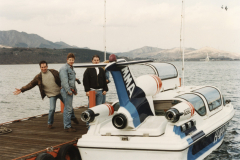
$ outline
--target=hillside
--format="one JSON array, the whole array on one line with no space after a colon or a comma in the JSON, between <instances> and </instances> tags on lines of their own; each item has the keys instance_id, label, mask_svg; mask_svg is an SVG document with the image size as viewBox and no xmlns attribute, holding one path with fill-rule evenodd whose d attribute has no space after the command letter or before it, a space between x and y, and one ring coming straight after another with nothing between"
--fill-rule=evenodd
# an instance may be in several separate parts
<instances>
[{"instance_id":1,"label":"hillside","mask_svg":"<svg viewBox=\"0 0 240 160\"><path fill-rule=\"evenodd\" d=\"M162 49L154 47L141 47L143 48L136 49L128 52L118 53L115 55L122 57L120 56L125 56L129 58L136 59L145 59L143 58L153 59L159 61L176 61L181 60L181 55L180 48L164 49ZM224 51L216 49L209 47L205 47L200 49L189 48L185 48L185 59L187 60L191 60L198 61L198 60L206 58L208 52L208 54L210 58L210 60L239 60L240 58L240 54Z\"/></svg>"},{"instance_id":2,"label":"hillside","mask_svg":"<svg viewBox=\"0 0 240 160\"><path fill-rule=\"evenodd\" d=\"M57 49L37 48L0 48L0 64L34 64L38 63L42 60L46 60L49 63L66 63L67 54L70 52L74 53L76 57L75 62L76 63L80 63L91 62L91 60L92 56L96 54L100 56L101 61L105 60L104 59L104 53L100 51L85 49ZM109 55L107 52L107 57L109 57Z\"/></svg>"},{"instance_id":3,"label":"hillside","mask_svg":"<svg viewBox=\"0 0 240 160\"><path fill-rule=\"evenodd\" d=\"M235 53L231 52L224 51L209 47L206 47L193 51L186 53L185 56L187 59L201 59L206 58L208 52L208 54L210 59L240 59L240 54Z\"/></svg>"},{"instance_id":4,"label":"hillside","mask_svg":"<svg viewBox=\"0 0 240 160\"><path fill-rule=\"evenodd\" d=\"M49 48L54 49L73 48L77 48L79 47L69 45L64 42L57 42L55 43L45 39L40 36L36 34L29 34L25 32L20 32L13 30L9 30L11 31L0 31L0 45L5 46L12 47L35 48Z\"/></svg>"},{"instance_id":5,"label":"hillside","mask_svg":"<svg viewBox=\"0 0 240 160\"><path fill-rule=\"evenodd\" d=\"M137 58L141 58L148 57L149 55L153 56L157 53L158 53L163 50L163 49L155 47L152 47L146 46L141 48L133 50L132 50L128 52L115 53L117 54L115 55L124 56L122 57Z\"/></svg>"}]
</instances>

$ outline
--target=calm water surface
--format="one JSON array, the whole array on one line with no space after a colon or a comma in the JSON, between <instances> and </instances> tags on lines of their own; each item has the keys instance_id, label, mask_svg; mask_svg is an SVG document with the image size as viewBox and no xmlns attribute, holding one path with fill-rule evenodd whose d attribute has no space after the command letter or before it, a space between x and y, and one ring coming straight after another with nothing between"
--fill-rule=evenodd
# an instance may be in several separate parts
<instances>
[{"instance_id":1,"label":"calm water surface","mask_svg":"<svg viewBox=\"0 0 240 160\"><path fill-rule=\"evenodd\" d=\"M240 131L239 127L240 107L240 66L240 62L226 61L217 61L215 62L185 62L185 85L213 85L219 88L225 96L226 98L231 100L236 111L235 115L227 130L223 144L204 160L240 160ZM48 113L49 107L49 98L42 100L40 94L38 87L33 88L33 89L20 94L16 96L12 93L16 88L20 88L30 82L40 70L38 65L0 65L0 123L6 122L22 118L29 117L41 114ZM87 99L85 95L83 86L77 84L78 95L74 97L73 103L73 107L79 107L87 104ZM133 74L137 77L144 74L153 72L144 66L139 65L131 66ZM117 99L115 87L111 77L111 82L109 85L109 91L107 95L107 101L113 101ZM82 81L84 69L76 68L77 77ZM49 68L59 70L63 64L49 64ZM178 68L181 77L181 62L172 62ZM57 101L57 110L60 110L60 105Z\"/></svg>"}]
</instances>

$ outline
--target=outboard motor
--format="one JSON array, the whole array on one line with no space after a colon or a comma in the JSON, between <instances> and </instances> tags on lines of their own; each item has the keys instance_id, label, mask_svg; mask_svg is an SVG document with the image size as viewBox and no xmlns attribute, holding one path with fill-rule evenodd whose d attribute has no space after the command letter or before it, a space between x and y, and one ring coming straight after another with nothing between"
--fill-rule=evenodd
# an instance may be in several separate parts
<instances>
[{"instance_id":1,"label":"outboard motor","mask_svg":"<svg viewBox=\"0 0 240 160\"><path fill-rule=\"evenodd\" d=\"M189 119L194 115L195 110L193 106L190 102L182 102L178 104L173 107L167 111L165 116L167 120L173 123L184 120Z\"/></svg>"},{"instance_id":2,"label":"outboard motor","mask_svg":"<svg viewBox=\"0 0 240 160\"><path fill-rule=\"evenodd\" d=\"M101 117L105 117L113 115L114 111L114 109L112 105L108 104L103 104L96 106L89 109L83 112L82 112L81 116L81 120L84 122L88 122L90 123L94 121L96 117L101 118Z\"/></svg>"}]
</instances>

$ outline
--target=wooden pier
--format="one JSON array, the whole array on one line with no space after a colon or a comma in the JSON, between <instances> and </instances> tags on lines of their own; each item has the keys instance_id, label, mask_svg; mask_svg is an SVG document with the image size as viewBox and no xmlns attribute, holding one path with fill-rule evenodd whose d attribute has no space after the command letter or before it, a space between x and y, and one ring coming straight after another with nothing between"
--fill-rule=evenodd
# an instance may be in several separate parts
<instances>
[{"instance_id":1,"label":"wooden pier","mask_svg":"<svg viewBox=\"0 0 240 160\"><path fill-rule=\"evenodd\" d=\"M42 152L46 152L46 148L58 146L68 143L76 143L81 136L87 132L86 124L80 120L80 115L86 108L84 107L74 108L75 116L79 119L79 124L74 124L72 121L72 126L78 131L74 132L65 132L63 125L63 114L60 112L56 112L54 116L54 120L53 129L47 129L48 114L32 117L27 119L17 120L7 124L0 124L0 126L5 127L12 129L12 132L5 134L0 134L0 160L21 160L30 159L38 154Z\"/></svg>"}]
</instances>

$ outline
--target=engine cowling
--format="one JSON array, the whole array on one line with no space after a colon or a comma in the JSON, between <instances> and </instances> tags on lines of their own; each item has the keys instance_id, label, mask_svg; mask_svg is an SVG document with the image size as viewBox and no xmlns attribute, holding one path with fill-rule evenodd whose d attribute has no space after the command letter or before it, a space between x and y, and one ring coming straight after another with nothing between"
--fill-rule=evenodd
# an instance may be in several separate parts
<instances>
[{"instance_id":1,"label":"engine cowling","mask_svg":"<svg viewBox=\"0 0 240 160\"><path fill-rule=\"evenodd\" d=\"M154 75L143 75L141 76L136 79L136 83L138 87L139 87L145 92L146 96L153 96L159 93L162 86L162 82L160 78L158 76Z\"/></svg>"},{"instance_id":2,"label":"engine cowling","mask_svg":"<svg viewBox=\"0 0 240 160\"><path fill-rule=\"evenodd\" d=\"M113 126L118 129L124 129L129 128L127 129L132 129L136 128L134 124L134 120L135 122L136 120L133 115L138 115L139 117L143 116L147 117L146 114L141 115L137 113L137 109L135 110L135 114L134 112L130 113L126 108L128 108L132 107L133 108L138 108L137 104L143 105L140 103L138 104L135 102L137 101L144 102L144 100L148 101L146 103L150 106L144 106L142 110L146 110L147 113L151 112L153 116L154 114L154 108L153 104L152 97L153 96L159 93L162 86L162 82L160 78L158 76L154 75L144 75L139 77L136 80L136 88L141 88L139 89L135 89L130 100L130 101L134 103L130 103L124 108L125 107L120 107L119 111L118 109L118 114L114 115L112 122Z\"/></svg>"},{"instance_id":3,"label":"engine cowling","mask_svg":"<svg viewBox=\"0 0 240 160\"><path fill-rule=\"evenodd\" d=\"M167 111L165 116L167 120L173 123L184 120L189 119L194 115L195 110L193 105L189 102L182 102L178 104L173 107Z\"/></svg>"},{"instance_id":4,"label":"engine cowling","mask_svg":"<svg viewBox=\"0 0 240 160\"><path fill-rule=\"evenodd\" d=\"M96 106L89 109L83 112L82 112L81 116L81 120L85 122L89 122L90 123L94 121L95 119L95 117L101 118L102 117L107 117L113 115L114 111L114 109L112 105L108 104L102 104L97 106Z\"/></svg>"}]
</instances>

